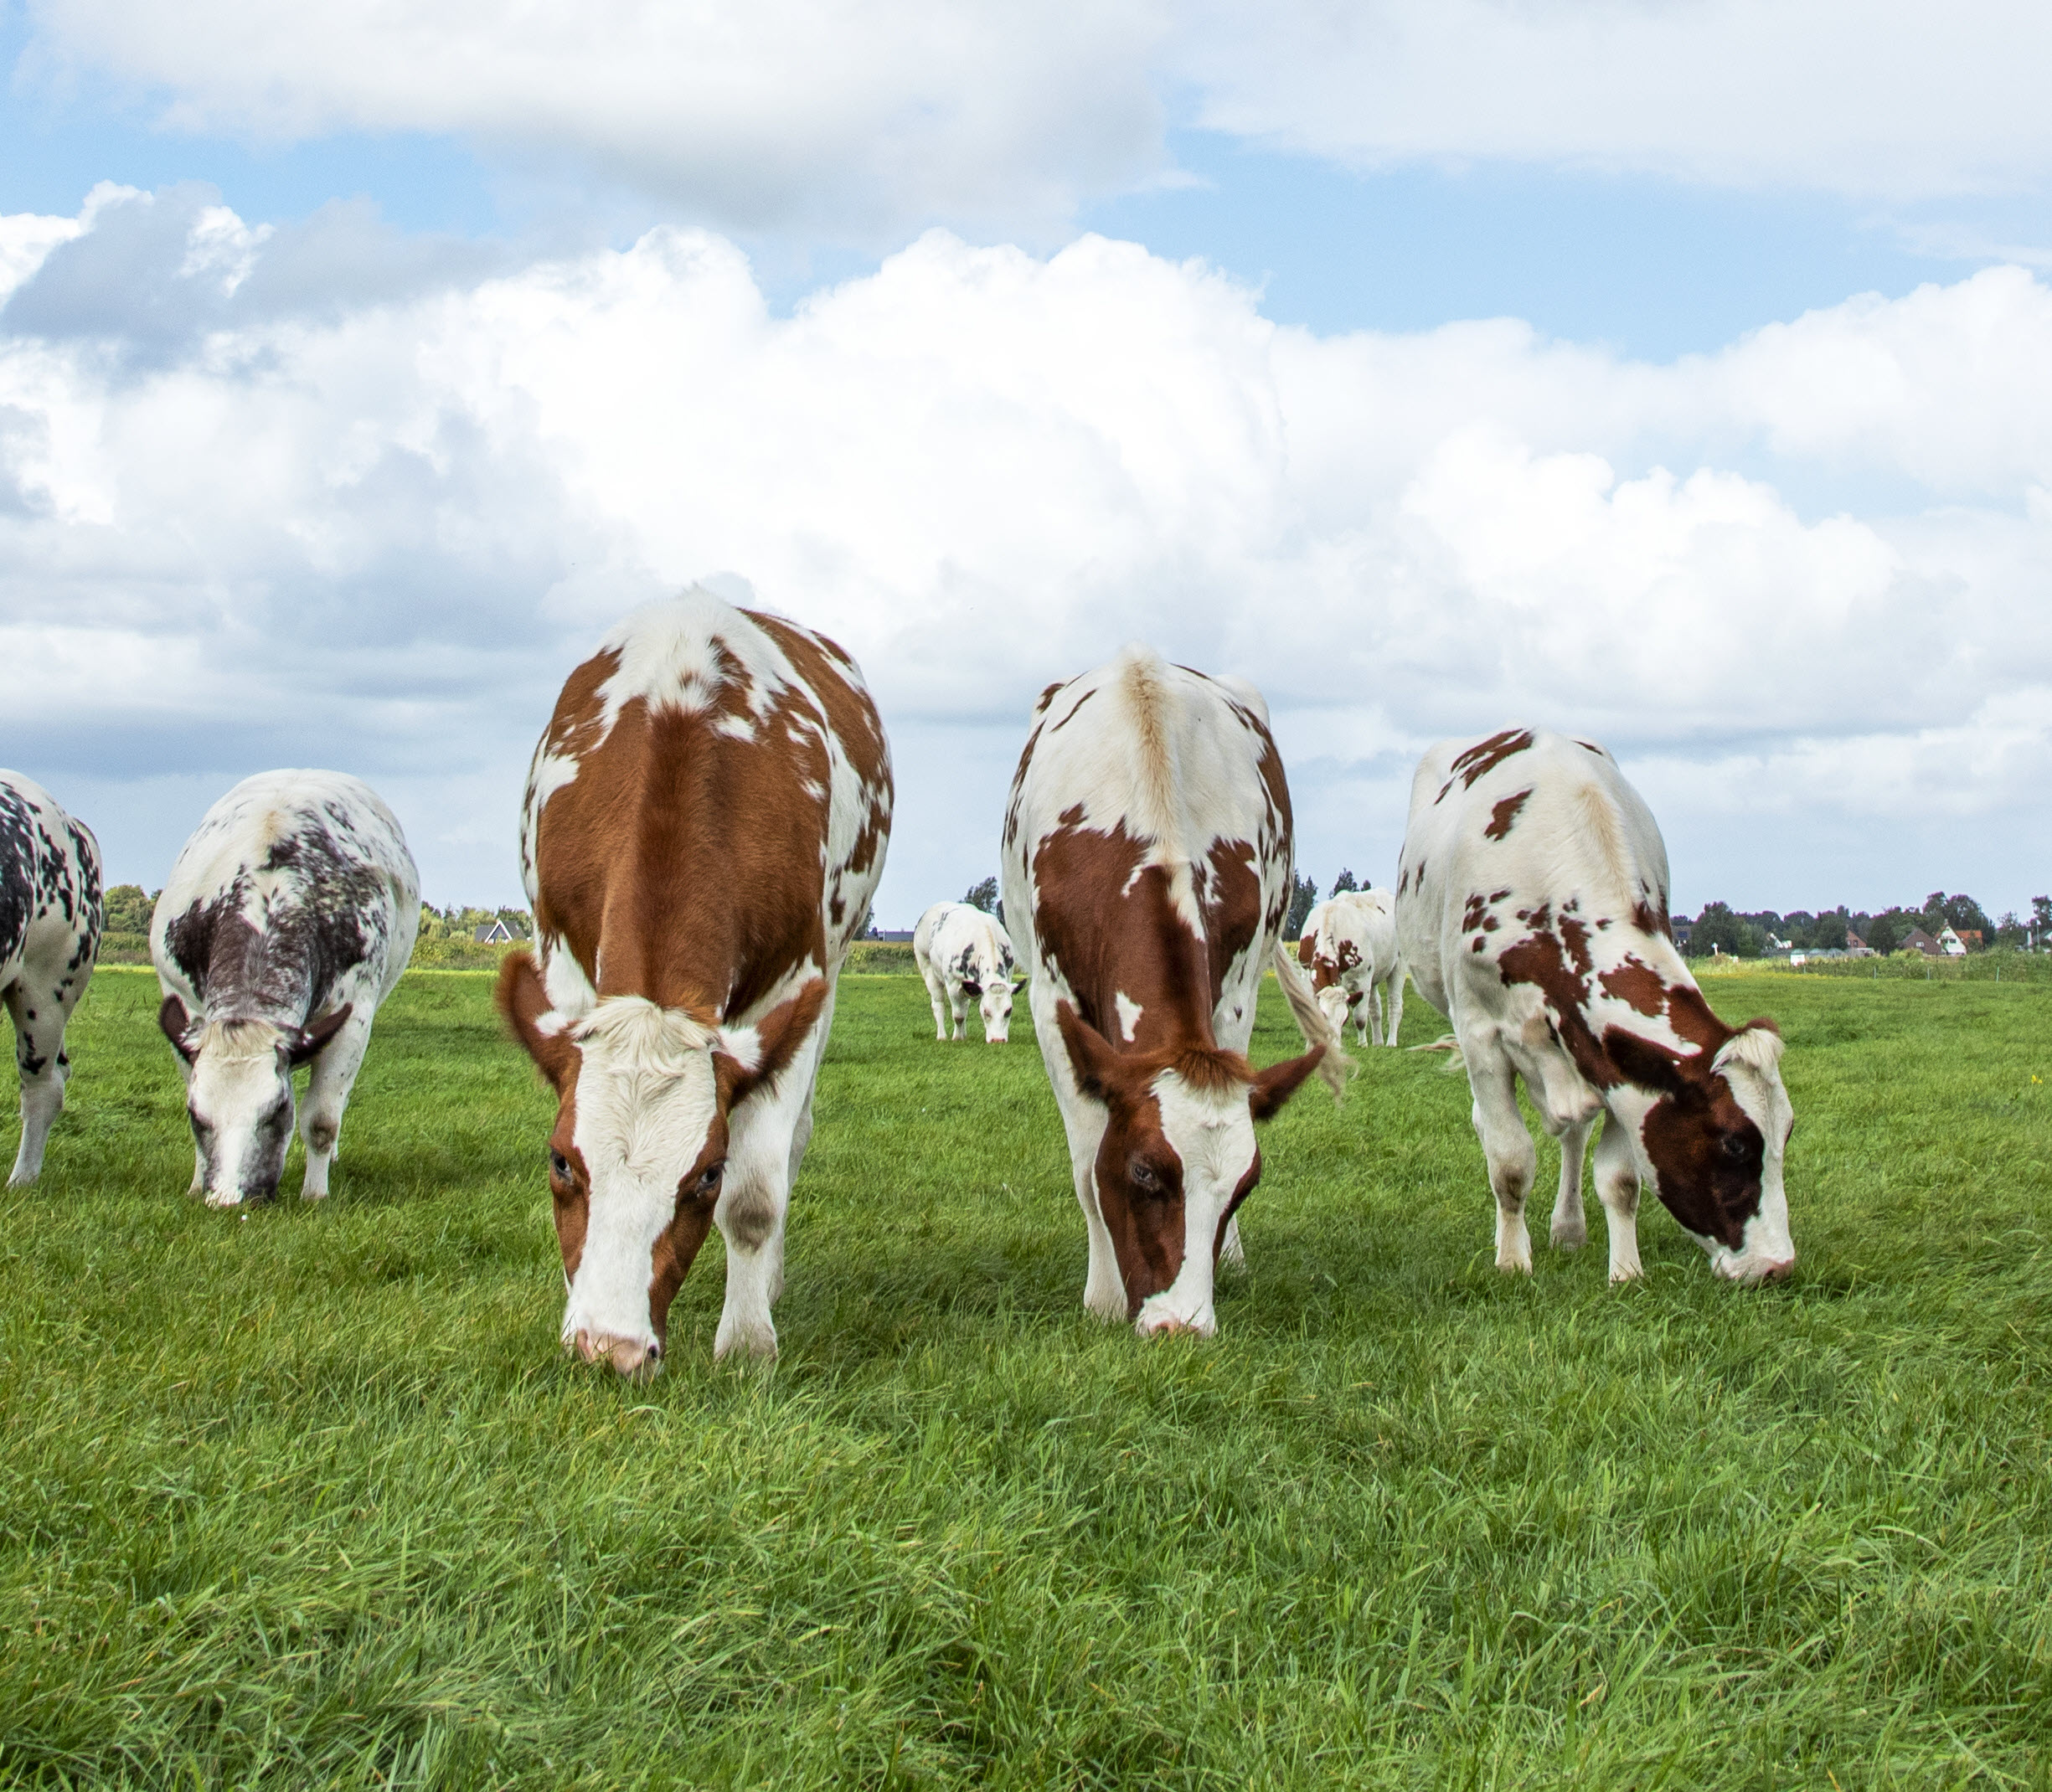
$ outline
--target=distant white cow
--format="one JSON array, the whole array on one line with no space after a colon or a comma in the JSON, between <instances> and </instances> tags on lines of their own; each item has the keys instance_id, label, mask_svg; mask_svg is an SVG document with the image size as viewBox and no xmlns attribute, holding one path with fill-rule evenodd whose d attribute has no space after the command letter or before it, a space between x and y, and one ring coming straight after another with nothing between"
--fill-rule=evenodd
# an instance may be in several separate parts
<instances>
[{"instance_id":1,"label":"distant white cow","mask_svg":"<svg viewBox=\"0 0 2052 1792\"><path fill-rule=\"evenodd\" d=\"M396 817L367 785L335 772L293 770L259 774L238 785L211 808L180 853L153 913L150 950L163 994L159 1024L179 1055L197 1152L193 1190L217 1208L275 1197L294 1124L293 1068L312 1063L302 1130L307 1152L302 1195L324 1197L344 1108L363 1056L376 1009L396 985L410 957L420 918L419 877Z\"/></svg>"},{"instance_id":2,"label":"distant white cow","mask_svg":"<svg viewBox=\"0 0 2052 1792\"><path fill-rule=\"evenodd\" d=\"M967 1038L967 998L977 997L986 1043L1007 1043L1013 997L1014 950L1007 932L994 916L962 902L943 902L931 906L919 919L913 939L915 961L930 993L938 1039Z\"/></svg>"},{"instance_id":3,"label":"distant white cow","mask_svg":"<svg viewBox=\"0 0 2052 1792\"><path fill-rule=\"evenodd\" d=\"M70 817L41 786L17 772L0 770L0 986L14 1026L21 1094L22 1135L8 1186L32 1183L40 1173L49 1130L62 1107L69 1064L63 1046L67 1020L92 976L102 925L101 869L97 845L90 830Z\"/></svg>"},{"instance_id":4,"label":"distant white cow","mask_svg":"<svg viewBox=\"0 0 2052 1792\"><path fill-rule=\"evenodd\" d=\"M1309 974L1322 1007L1337 1029L1351 1011L1361 1043L1395 1046L1402 1013L1405 973L1397 941L1394 897L1388 890L1377 888L1340 893L1317 906L1307 918L1299 945L1298 958Z\"/></svg>"}]
</instances>

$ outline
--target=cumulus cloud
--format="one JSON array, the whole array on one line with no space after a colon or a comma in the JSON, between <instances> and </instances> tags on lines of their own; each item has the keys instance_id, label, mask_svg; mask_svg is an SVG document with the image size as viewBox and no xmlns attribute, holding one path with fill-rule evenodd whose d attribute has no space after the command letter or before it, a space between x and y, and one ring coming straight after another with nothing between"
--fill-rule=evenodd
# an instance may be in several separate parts
<instances>
[{"instance_id":1,"label":"cumulus cloud","mask_svg":"<svg viewBox=\"0 0 2052 1792\"><path fill-rule=\"evenodd\" d=\"M363 268L347 301L303 302L271 262L302 251L245 228L208 195L103 193L80 219L1 222L0 657L33 672L13 691L0 750L59 789L70 774L111 802L121 776L228 780L266 764L336 763L401 790L422 858L448 896L509 893L517 785L562 674L608 621L647 595L704 574L835 634L865 665L897 742L905 802L883 913L898 921L992 869L1001 796L1033 694L1142 636L1186 662L1251 676L1268 693L1297 788L1305 857L1320 877L1392 863L1410 761L1429 739L1520 717L1599 733L1645 776L1668 823L1683 900L1889 900L1907 816L1936 858L1907 878L2020 900L2052 733L2052 617L2042 600L2052 541L2043 418L2052 414L2052 294L2025 271L2002 268L1890 303L1859 299L1668 365L1542 341L1514 322L1326 338L1268 322L1255 294L1205 269L1092 237L1046 259L931 233L863 277L773 317L740 252L716 234L663 228L630 247L482 271ZM193 818L155 799L107 834L121 874L152 881ZM1844 502L1808 502L1823 467Z\"/></svg>"},{"instance_id":2,"label":"cumulus cloud","mask_svg":"<svg viewBox=\"0 0 2052 1792\"><path fill-rule=\"evenodd\" d=\"M935 221L1044 234L1086 200L1163 174L1166 92L1213 130L1358 167L1498 159L1907 200L2034 183L2052 167L2052 132L2038 76L2052 52L2052 15L2021 0L1973 0L1940 9L1902 0L1096 0L1091 6L964 4L961 0L760 0L747 7L628 0L537 0L513 12L492 0L428 0L282 8L254 0L194 0L172 8L135 0L32 0L31 81L100 75L147 96L168 126L296 141L344 130L454 134L513 164L570 166L668 198L729 229L797 228L869 240Z\"/></svg>"}]
</instances>

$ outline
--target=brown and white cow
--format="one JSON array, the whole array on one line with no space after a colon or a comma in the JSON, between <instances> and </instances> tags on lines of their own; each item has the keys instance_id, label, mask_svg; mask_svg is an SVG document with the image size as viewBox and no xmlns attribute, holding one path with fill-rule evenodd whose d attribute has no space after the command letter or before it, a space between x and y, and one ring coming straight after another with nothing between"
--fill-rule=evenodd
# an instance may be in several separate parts
<instances>
[{"instance_id":1,"label":"brown and white cow","mask_svg":"<svg viewBox=\"0 0 2052 1792\"><path fill-rule=\"evenodd\" d=\"M1384 888L1343 892L1317 905L1307 919L1298 950L1299 960L1309 974L1314 991L1334 1027L1343 1033L1345 1020L1352 1013L1360 1043L1396 1046L1402 1014L1405 972L1396 940L1393 895Z\"/></svg>"},{"instance_id":2,"label":"brown and white cow","mask_svg":"<svg viewBox=\"0 0 2052 1792\"><path fill-rule=\"evenodd\" d=\"M1085 1305L1107 1320L1131 1320L1142 1336L1165 1330L1214 1333L1216 1263L1240 1257L1234 1215L1261 1175L1254 1122L1272 1116L1315 1069L1339 1093L1345 1076L1343 1052L1296 965L1278 944L1292 888L1292 823L1286 783L1261 696L1250 686L1170 666L1137 646L1106 666L1044 692L1011 790L1002 843L1005 912L1032 981L1030 1003L1043 1056L1062 1112L1090 1244ZM1246 1058L1261 976L1271 957L1308 1051L1258 1072Z\"/></svg>"},{"instance_id":3,"label":"brown and white cow","mask_svg":"<svg viewBox=\"0 0 2052 1792\"><path fill-rule=\"evenodd\" d=\"M663 1349L670 1303L712 1225L727 1244L726 1293L714 1352L775 1353L771 1306L781 1290L788 1196L812 1130L812 1098L843 959L865 925L887 846L893 792L887 744L875 709L852 660L832 642L785 619L737 609L698 589L630 615L569 677L530 769L522 826L523 873L535 918L538 957L510 954L498 983L500 1010L559 1096L547 1152L567 1290L561 1337L586 1358L630 1372L653 1366Z\"/></svg>"},{"instance_id":4,"label":"brown and white cow","mask_svg":"<svg viewBox=\"0 0 2052 1792\"><path fill-rule=\"evenodd\" d=\"M1653 817L1606 749L1592 743L1524 728L1508 728L1480 740L1442 742L1427 752L1416 772L1396 891L1400 949L1420 991L1449 1018L1467 1069L1497 1209L1497 1264L1506 1271L1532 1267L1524 1208L1536 1174L1536 1154L1515 1100L1518 1077L1563 1152L1552 1242L1573 1249L1586 1238L1580 1182L1589 1133L1599 1114L1608 1116L1594 1156L1596 1188L1608 1221L1611 1280L1641 1274L1636 1228L1639 1188L1647 1183L1705 1250L1718 1275L1744 1283L1784 1275L1794 1262L1783 1181L1784 1156L1794 1116L1778 1070L1783 1042L1768 1019L1729 1027L1710 1009L1670 938L1667 852Z\"/></svg>"}]
</instances>

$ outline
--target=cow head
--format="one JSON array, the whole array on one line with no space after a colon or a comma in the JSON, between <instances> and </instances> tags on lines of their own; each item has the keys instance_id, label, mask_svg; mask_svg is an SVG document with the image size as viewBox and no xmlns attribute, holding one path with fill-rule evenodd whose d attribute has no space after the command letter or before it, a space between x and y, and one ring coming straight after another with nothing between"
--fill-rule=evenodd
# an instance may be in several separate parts
<instances>
[{"instance_id":1,"label":"cow head","mask_svg":"<svg viewBox=\"0 0 2052 1792\"><path fill-rule=\"evenodd\" d=\"M1217 1329L1213 1302L1215 1268L1229 1220L1259 1180L1261 1165L1254 1125L1277 1113L1326 1055L1323 1045L1258 1073L1239 1053L1199 1048L1171 1055L1120 1053L1065 1001L1055 1012L1078 1088L1108 1110L1093 1171L1099 1211L1111 1238L1132 1319L1141 1336L1183 1330L1209 1336Z\"/></svg>"},{"instance_id":2,"label":"cow head","mask_svg":"<svg viewBox=\"0 0 2052 1792\"><path fill-rule=\"evenodd\" d=\"M166 996L159 1010L159 1026L178 1053L185 1070L188 1117L198 1151L197 1183L209 1206L228 1207L276 1197L294 1125L293 1069L313 1058L348 1019L353 1010L350 1003L305 1027L284 1028L263 1020L240 1018L195 1022L176 995Z\"/></svg>"},{"instance_id":3,"label":"cow head","mask_svg":"<svg viewBox=\"0 0 2052 1792\"><path fill-rule=\"evenodd\" d=\"M1620 1027L1607 1028L1602 1042L1606 1056L1627 1080L1606 1096L1632 1139L1642 1178L1650 1180L1669 1213L1701 1243L1719 1276L1752 1283L1785 1275L1795 1262L1783 1179L1784 1157L1794 1115L1778 1069L1783 1042L1771 1021L1755 1020L1735 1032L1712 1053L1681 1058Z\"/></svg>"},{"instance_id":4,"label":"cow head","mask_svg":"<svg viewBox=\"0 0 2052 1792\"><path fill-rule=\"evenodd\" d=\"M606 997L588 1014L575 1018L554 1012L530 955L514 951L503 964L496 993L502 1015L558 1095L558 1114L548 1142L549 1177L567 1291L561 1341L588 1361L608 1361L621 1373L653 1372L663 1350L669 1306L724 1202L749 1194L744 1166L728 1174L729 1118L735 1108L782 1070L815 1023L827 993L823 979L814 978L753 1027L727 1033L684 1010L664 1008L637 995Z\"/></svg>"}]
</instances>

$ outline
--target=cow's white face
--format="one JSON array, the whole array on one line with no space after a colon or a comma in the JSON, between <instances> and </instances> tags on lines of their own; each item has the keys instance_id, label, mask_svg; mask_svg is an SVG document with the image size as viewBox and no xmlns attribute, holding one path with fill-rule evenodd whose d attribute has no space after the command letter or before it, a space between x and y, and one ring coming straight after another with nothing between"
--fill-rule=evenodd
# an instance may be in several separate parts
<instances>
[{"instance_id":1,"label":"cow's white face","mask_svg":"<svg viewBox=\"0 0 2052 1792\"><path fill-rule=\"evenodd\" d=\"M1340 984L1333 983L1317 991L1317 998L1319 1007L1335 1030L1343 1030L1348 1019L1349 1011L1348 993Z\"/></svg>"},{"instance_id":2,"label":"cow's white face","mask_svg":"<svg viewBox=\"0 0 2052 1792\"><path fill-rule=\"evenodd\" d=\"M984 985L979 998L979 1007L986 1043L1008 1043L1008 1027L1013 1005L1013 990L1008 977L1001 976Z\"/></svg>"},{"instance_id":3,"label":"cow's white face","mask_svg":"<svg viewBox=\"0 0 2052 1792\"><path fill-rule=\"evenodd\" d=\"M1704 1241L1714 1272L1728 1279L1745 1283L1783 1275L1793 1266L1796 1254L1790 1227L1784 1182L1785 1154L1794 1121L1792 1107L1776 1067L1761 1070L1749 1063L1728 1061L1723 1072L1733 1099L1760 1131L1762 1145L1758 1210L1745 1222L1740 1248L1733 1251L1714 1241Z\"/></svg>"},{"instance_id":4,"label":"cow's white face","mask_svg":"<svg viewBox=\"0 0 2052 1792\"><path fill-rule=\"evenodd\" d=\"M275 1197L293 1130L295 1110L288 1042L278 1028L261 1022L231 1022L205 1028L189 1067L187 1106L198 1155L199 1179L209 1206L224 1207Z\"/></svg>"},{"instance_id":5,"label":"cow's white face","mask_svg":"<svg viewBox=\"0 0 2052 1792\"><path fill-rule=\"evenodd\" d=\"M1260 1178L1260 1156L1247 1089L1243 1084L1209 1089L1193 1087L1172 1070L1157 1076L1152 1088L1159 1116L1159 1135L1173 1154L1181 1194L1180 1264L1169 1286L1141 1301L1134 1325L1141 1336L1183 1330L1209 1337L1217 1331L1214 1302L1216 1258L1230 1216ZM1128 1171L1127 1184L1137 1208L1166 1196L1168 1166L1135 1165Z\"/></svg>"}]
</instances>

